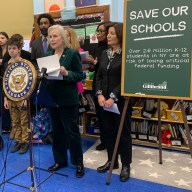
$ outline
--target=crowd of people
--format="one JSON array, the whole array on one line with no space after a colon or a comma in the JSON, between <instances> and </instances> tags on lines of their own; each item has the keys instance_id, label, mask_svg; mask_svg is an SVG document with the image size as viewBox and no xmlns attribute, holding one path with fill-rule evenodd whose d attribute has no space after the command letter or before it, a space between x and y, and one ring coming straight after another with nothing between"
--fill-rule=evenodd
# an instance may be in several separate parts
<instances>
[{"instance_id":1,"label":"crowd of people","mask_svg":"<svg viewBox=\"0 0 192 192\"><path fill-rule=\"evenodd\" d=\"M121 82L122 50L123 24L118 22L103 22L98 25L96 32L98 43L93 52L87 57L85 61L81 61L80 52L82 50L75 31L69 27L64 27L60 25L56 25L52 17L48 14L41 14L37 21L41 34L41 36L33 41L31 45L31 53L22 50L23 44L23 37L19 34L15 34L9 38L5 32L0 32L0 57L1 73L2 77L8 65L17 61L22 58L31 61L37 71L39 70L36 59L53 55L58 55L60 64L60 73L64 79L60 80L46 80L46 87L49 93L57 105L57 107L48 106L47 108L50 118L50 122L53 135L52 149L55 163L47 169L52 172L68 166L68 162L67 149L69 149L71 163L76 166L76 172L75 174L77 178L83 177L84 173L83 156L81 137L78 125L78 119L79 95L82 91L82 86L81 81L83 77L82 62L89 65L89 71L95 71L93 83L93 94L96 111L100 124L100 138L101 142L96 148L96 150L107 150L107 162L103 165L97 168L98 173L104 173L108 171L110 167L116 139L120 122L122 112L125 100L121 95ZM20 154L26 153L28 149L27 122L26 100L17 102L9 100L2 92L1 113L2 117L5 110L11 118L7 116L6 122L12 123L8 126L8 130L11 128L10 138L17 140L10 152L19 151ZM130 166L132 159L131 122L131 113L132 109L131 102L129 102L118 150L113 169L119 169L119 164L118 157L120 154L122 166L120 177L120 181L124 182L128 180L130 176ZM117 104L120 114L107 111L103 108L109 108L115 103ZM5 124L2 129L5 129Z\"/></svg>"}]
</instances>

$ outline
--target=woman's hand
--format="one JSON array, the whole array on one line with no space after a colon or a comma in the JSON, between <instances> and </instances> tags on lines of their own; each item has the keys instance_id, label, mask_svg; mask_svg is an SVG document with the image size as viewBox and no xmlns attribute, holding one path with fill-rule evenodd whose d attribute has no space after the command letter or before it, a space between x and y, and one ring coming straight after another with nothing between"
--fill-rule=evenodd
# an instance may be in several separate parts
<instances>
[{"instance_id":1,"label":"woman's hand","mask_svg":"<svg viewBox=\"0 0 192 192\"><path fill-rule=\"evenodd\" d=\"M2 60L4 59L0 59L0 67L2 64Z\"/></svg>"},{"instance_id":2,"label":"woman's hand","mask_svg":"<svg viewBox=\"0 0 192 192\"><path fill-rule=\"evenodd\" d=\"M89 55L86 60L85 60L82 62L86 64L90 64L94 65L94 58L90 55Z\"/></svg>"},{"instance_id":3,"label":"woman's hand","mask_svg":"<svg viewBox=\"0 0 192 192\"><path fill-rule=\"evenodd\" d=\"M68 72L63 65L62 67L61 65L60 70L61 74L64 76L68 76Z\"/></svg>"},{"instance_id":4,"label":"woman's hand","mask_svg":"<svg viewBox=\"0 0 192 192\"><path fill-rule=\"evenodd\" d=\"M105 98L103 95L98 95L98 102L101 107L103 107L105 104L106 99Z\"/></svg>"},{"instance_id":5,"label":"woman's hand","mask_svg":"<svg viewBox=\"0 0 192 192\"><path fill-rule=\"evenodd\" d=\"M112 98L108 98L110 99L106 100L104 107L109 108L114 104L114 100Z\"/></svg>"}]
</instances>

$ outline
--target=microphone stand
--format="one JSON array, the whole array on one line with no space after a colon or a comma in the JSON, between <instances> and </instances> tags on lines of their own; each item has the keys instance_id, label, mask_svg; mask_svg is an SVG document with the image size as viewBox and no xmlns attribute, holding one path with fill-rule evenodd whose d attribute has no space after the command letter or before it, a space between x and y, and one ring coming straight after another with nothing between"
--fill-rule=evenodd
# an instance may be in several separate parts
<instances>
[{"instance_id":1,"label":"microphone stand","mask_svg":"<svg viewBox=\"0 0 192 192\"><path fill-rule=\"evenodd\" d=\"M62 176L68 177L68 175L55 172L51 172L45 169L41 168L35 166L34 159L32 137L32 128L33 126L31 122L30 104L30 100L28 97L27 102L27 112L28 124L28 128L27 133L28 131L29 145L29 150L30 166L19 173L6 180L1 183L0 182L0 187L5 184L7 183L15 185L19 187L24 187L22 188L28 189L32 191L37 191L37 188L46 181L53 175L56 174ZM31 182L31 186L29 187L16 183L10 181L12 180L18 176L26 172L26 171L30 171ZM47 178L46 178L40 182L36 185L35 173L36 169L37 169L51 173L50 174ZM40 80L37 91L36 96L37 97L38 97L43 79L47 77L46 71L48 70L46 68L42 68L40 75Z\"/></svg>"},{"instance_id":2,"label":"microphone stand","mask_svg":"<svg viewBox=\"0 0 192 192\"><path fill-rule=\"evenodd\" d=\"M42 68L38 78L40 79L40 80L37 90L36 96L37 98L40 92L41 87L43 80L47 78L48 75L46 74L47 70L47 68Z\"/></svg>"}]
</instances>

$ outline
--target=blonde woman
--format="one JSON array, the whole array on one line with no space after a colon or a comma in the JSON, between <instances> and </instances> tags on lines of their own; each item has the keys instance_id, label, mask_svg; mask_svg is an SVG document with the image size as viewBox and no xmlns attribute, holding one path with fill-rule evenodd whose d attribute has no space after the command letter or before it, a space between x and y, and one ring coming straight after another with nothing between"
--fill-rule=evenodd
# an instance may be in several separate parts
<instances>
[{"instance_id":1,"label":"blonde woman","mask_svg":"<svg viewBox=\"0 0 192 192\"><path fill-rule=\"evenodd\" d=\"M78 50L78 52L80 48L80 44L78 39L77 36L76 32L74 31L75 30L69 27L67 27L66 29L65 27L66 34L68 38L70 44L70 48L73 49Z\"/></svg>"},{"instance_id":2,"label":"blonde woman","mask_svg":"<svg viewBox=\"0 0 192 192\"><path fill-rule=\"evenodd\" d=\"M78 39L77 36L76 32L74 31L75 30L69 27L67 27L66 29L65 27L66 34L68 38L70 44L70 48L76 50L80 52L83 51L80 47L80 44ZM84 91L83 86L81 81L79 82L77 82L78 92L79 93L83 93Z\"/></svg>"},{"instance_id":3,"label":"blonde woman","mask_svg":"<svg viewBox=\"0 0 192 192\"><path fill-rule=\"evenodd\" d=\"M76 177L83 177L84 174L83 157L81 138L78 125L77 126L79 97L78 98L77 82L81 80L83 75L82 70L79 52L75 50L69 48L70 44L65 31L62 26L58 25L52 25L48 30L49 43L52 49L51 51L47 52L47 56L52 55L57 55L60 60L60 71L63 76L63 80L47 80L47 88L58 107L49 107L49 110L52 122L53 134L53 147L52 147L55 163L55 164L49 167L48 170L53 172L65 167L68 166L67 147L67 141L70 151L71 157L71 161L76 167Z\"/></svg>"}]
</instances>

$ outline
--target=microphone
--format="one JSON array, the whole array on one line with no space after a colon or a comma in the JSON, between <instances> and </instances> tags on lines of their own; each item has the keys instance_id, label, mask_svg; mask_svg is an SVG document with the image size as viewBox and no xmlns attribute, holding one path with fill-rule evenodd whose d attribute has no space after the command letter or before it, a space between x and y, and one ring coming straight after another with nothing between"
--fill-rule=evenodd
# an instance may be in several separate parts
<instances>
[{"instance_id":1,"label":"microphone","mask_svg":"<svg viewBox=\"0 0 192 192\"><path fill-rule=\"evenodd\" d=\"M47 72L47 68L42 68L39 76L40 80L37 91L37 96L39 94L42 82L45 77L47 77L46 72Z\"/></svg>"}]
</instances>

